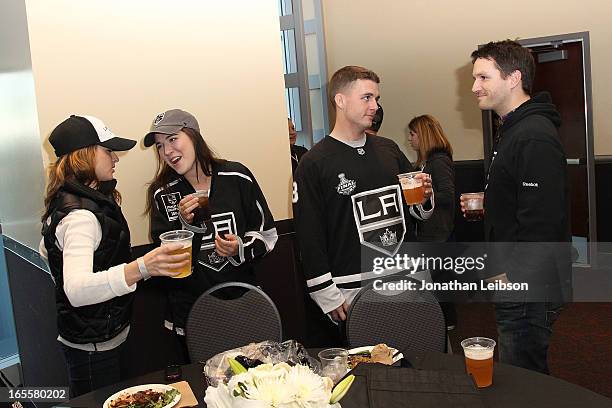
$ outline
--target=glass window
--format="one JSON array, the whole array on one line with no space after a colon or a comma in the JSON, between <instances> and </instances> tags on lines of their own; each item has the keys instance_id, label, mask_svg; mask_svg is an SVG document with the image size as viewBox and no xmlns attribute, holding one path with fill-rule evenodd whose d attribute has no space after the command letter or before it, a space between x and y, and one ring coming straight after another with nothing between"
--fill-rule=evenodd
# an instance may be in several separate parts
<instances>
[{"instance_id":1,"label":"glass window","mask_svg":"<svg viewBox=\"0 0 612 408\"><path fill-rule=\"evenodd\" d=\"M295 126L297 132L302 131L302 118L300 108L300 89L296 87L292 88L286 88L285 95L286 102L287 106L287 111Z\"/></svg>"},{"instance_id":2,"label":"glass window","mask_svg":"<svg viewBox=\"0 0 612 408\"><path fill-rule=\"evenodd\" d=\"M292 30L285 30L281 31L281 37L283 60L284 74L296 73L298 70L297 66L295 34L295 30L291 29Z\"/></svg>"},{"instance_id":3,"label":"glass window","mask_svg":"<svg viewBox=\"0 0 612 408\"><path fill-rule=\"evenodd\" d=\"M278 3L279 16L292 15L293 11L292 0L279 0Z\"/></svg>"}]
</instances>

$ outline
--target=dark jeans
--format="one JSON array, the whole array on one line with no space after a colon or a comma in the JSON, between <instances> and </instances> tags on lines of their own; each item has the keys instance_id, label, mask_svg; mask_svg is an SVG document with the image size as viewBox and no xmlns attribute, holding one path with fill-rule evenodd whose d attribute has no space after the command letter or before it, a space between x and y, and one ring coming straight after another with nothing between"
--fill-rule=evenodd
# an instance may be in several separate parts
<instances>
[{"instance_id":1,"label":"dark jeans","mask_svg":"<svg viewBox=\"0 0 612 408\"><path fill-rule=\"evenodd\" d=\"M547 374L549 373L547 361L547 353L553 325L562 308L562 303L542 302L504 302L495 304L495 311L498 334L498 347L499 361L505 363Z\"/></svg>"},{"instance_id":2,"label":"dark jeans","mask_svg":"<svg viewBox=\"0 0 612 408\"><path fill-rule=\"evenodd\" d=\"M68 368L70 393L71 398L87 393L91 391L120 381L120 358L119 358L121 346L109 351L95 351L91 352L75 349L61 344Z\"/></svg>"}]
</instances>

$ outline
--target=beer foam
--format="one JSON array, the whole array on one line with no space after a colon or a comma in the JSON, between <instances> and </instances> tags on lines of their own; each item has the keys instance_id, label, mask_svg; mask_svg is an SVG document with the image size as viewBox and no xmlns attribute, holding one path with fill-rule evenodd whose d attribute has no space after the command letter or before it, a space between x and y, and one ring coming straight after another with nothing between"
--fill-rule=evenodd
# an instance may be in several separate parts
<instances>
[{"instance_id":1,"label":"beer foam","mask_svg":"<svg viewBox=\"0 0 612 408\"><path fill-rule=\"evenodd\" d=\"M475 360L483 360L488 359L493 357L493 353L494 349L492 348L488 348L478 344L474 344L469 346L464 347L464 353L466 357Z\"/></svg>"},{"instance_id":2,"label":"beer foam","mask_svg":"<svg viewBox=\"0 0 612 408\"><path fill-rule=\"evenodd\" d=\"M468 210L479 210L483 208L482 201L482 199L469 199L467 200L467 204L466 206Z\"/></svg>"}]
</instances>

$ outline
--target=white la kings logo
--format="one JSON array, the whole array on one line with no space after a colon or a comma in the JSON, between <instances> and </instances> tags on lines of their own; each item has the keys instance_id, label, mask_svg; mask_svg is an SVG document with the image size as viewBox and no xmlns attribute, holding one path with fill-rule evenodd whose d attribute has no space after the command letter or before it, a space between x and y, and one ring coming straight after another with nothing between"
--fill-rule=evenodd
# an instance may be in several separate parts
<instances>
[{"instance_id":1,"label":"white la kings logo","mask_svg":"<svg viewBox=\"0 0 612 408\"><path fill-rule=\"evenodd\" d=\"M343 195L349 195L355 190L356 186L356 181L347 179L344 173L340 173L337 177L341 180L336 188L337 193Z\"/></svg>"},{"instance_id":2,"label":"white la kings logo","mask_svg":"<svg viewBox=\"0 0 612 408\"><path fill-rule=\"evenodd\" d=\"M215 236L218 232L221 236L225 233L235 235L237 232L235 218L233 212L226 212L228 213L213 214L210 221L206 222L212 225L208 229L210 233L202 237L200 249L198 256L198 262L202 265L217 272L221 272L224 267L229 263L228 259L217 254L215 250Z\"/></svg>"},{"instance_id":3,"label":"white la kings logo","mask_svg":"<svg viewBox=\"0 0 612 408\"><path fill-rule=\"evenodd\" d=\"M165 112L164 112L157 115L153 122L153 125L158 125L163 119L165 115Z\"/></svg>"},{"instance_id":4,"label":"white la kings logo","mask_svg":"<svg viewBox=\"0 0 612 408\"><path fill-rule=\"evenodd\" d=\"M352 196L354 217L361 244L380 252L393 257L400 247L405 235L406 230L401 193L399 185L392 185L359 193Z\"/></svg>"}]
</instances>

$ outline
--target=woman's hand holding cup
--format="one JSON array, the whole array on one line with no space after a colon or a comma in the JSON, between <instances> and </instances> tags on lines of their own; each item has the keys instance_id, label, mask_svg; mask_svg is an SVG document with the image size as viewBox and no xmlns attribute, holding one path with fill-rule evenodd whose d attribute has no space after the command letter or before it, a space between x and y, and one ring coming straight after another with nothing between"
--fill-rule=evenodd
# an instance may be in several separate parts
<instances>
[{"instance_id":1,"label":"woman's hand holding cup","mask_svg":"<svg viewBox=\"0 0 612 408\"><path fill-rule=\"evenodd\" d=\"M171 243L158 247L146 254L143 258L147 269L151 276L165 276L172 277L180 274L180 268L184 267L190 263L191 257L191 253L186 253L172 254L173 251L177 251L183 248L183 243Z\"/></svg>"}]
</instances>

